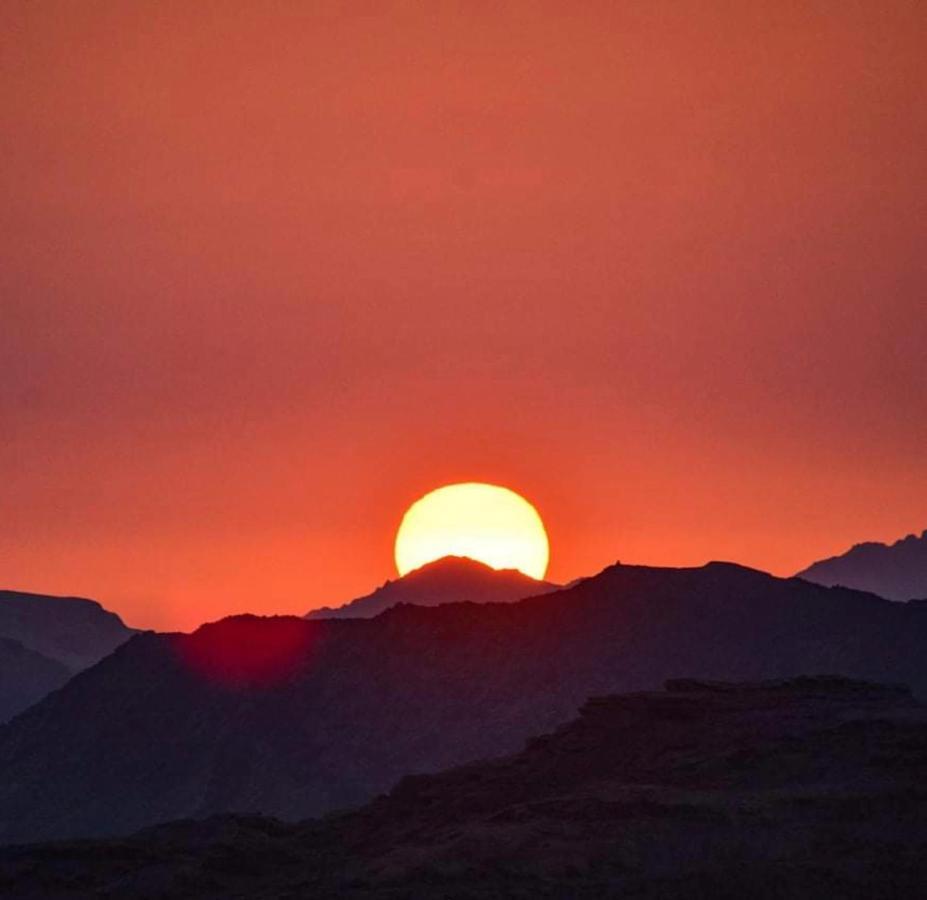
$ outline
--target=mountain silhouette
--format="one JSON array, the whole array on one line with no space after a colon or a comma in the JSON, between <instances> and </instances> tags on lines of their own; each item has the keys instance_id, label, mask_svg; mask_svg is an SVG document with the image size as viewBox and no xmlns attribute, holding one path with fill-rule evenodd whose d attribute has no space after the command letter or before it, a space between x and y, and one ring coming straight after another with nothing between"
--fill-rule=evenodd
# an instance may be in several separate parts
<instances>
[{"instance_id":1,"label":"mountain silhouette","mask_svg":"<svg viewBox=\"0 0 927 900\"><path fill-rule=\"evenodd\" d=\"M68 681L74 673L61 663L36 652L9 638L0 637L0 722L5 721L33 704Z\"/></svg>"},{"instance_id":2,"label":"mountain silhouette","mask_svg":"<svg viewBox=\"0 0 927 900\"><path fill-rule=\"evenodd\" d=\"M927 873L927 793L927 711L904 689L829 677L803 678L792 681L737 684L684 680L667 683L665 691L607 696L588 701L573 721L529 742L519 753L434 774L404 778L389 794L356 811L292 825L261 817L226 817L169 823L120 840L26 846L0 850L0 891L23 900L96 896L112 898L158 897L167 900L320 896L374 900L623 897L667 900L756 897L762 900L805 900L809 897L888 898L921 896Z\"/></svg>"},{"instance_id":3,"label":"mountain silhouette","mask_svg":"<svg viewBox=\"0 0 927 900\"><path fill-rule=\"evenodd\" d=\"M102 608L98 602L81 598L50 596L11 591L0 591L0 722L7 720L66 682L74 673L94 664L130 637L135 631L126 627L118 616Z\"/></svg>"},{"instance_id":4,"label":"mountain silhouette","mask_svg":"<svg viewBox=\"0 0 927 900\"><path fill-rule=\"evenodd\" d=\"M816 562L797 575L802 578L828 586L841 585L871 592L896 601L927 599L927 530L919 536L912 534L892 544L869 542L856 545L844 554Z\"/></svg>"},{"instance_id":5,"label":"mountain silhouette","mask_svg":"<svg viewBox=\"0 0 927 900\"><path fill-rule=\"evenodd\" d=\"M371 618L401 602L422 606L434 606L454 602L496 603L512 602L558 589L558 585L536 580L516 570L497 570L468 558L450 556L434 561L394 581L389 581L373 592L336 608L324 607L309 612L305 618Z\"/></svg>"},{"instance_id":6,"label":"mountain silhouette","mask_svg":"<svg viewBox=\"0 0 927 900\"><path fill-rule=\"evenodd\" d=\"M125 833L159 822L226 812L258 812L294 820L364 803L403 776L515 751L528 735L542 733L571 717L588 696L659 687L667 678L766 679L821 672L910 685L919 695L927 695L927 607L891 603L874 595L773 576L731 564L711 563L698 569L669 569L616 565L567 589L509 604L455 603L432 608L401 604L372 619L308 621L293 617L235 617L203 626L191 635L141 633L0 730L0 842Z\"/></svg>"}]
</instances>

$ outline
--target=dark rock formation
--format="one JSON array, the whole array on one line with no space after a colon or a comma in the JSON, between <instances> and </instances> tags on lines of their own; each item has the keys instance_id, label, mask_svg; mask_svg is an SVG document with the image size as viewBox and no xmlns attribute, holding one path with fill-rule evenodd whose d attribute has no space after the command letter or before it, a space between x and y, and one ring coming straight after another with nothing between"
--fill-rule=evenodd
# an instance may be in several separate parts
<instances>
[{"instance_id":1,"label":"dark rock formation","mask_svg":"<svg viewBox=\"0 0 927 900\"><path fill-rule=\"evenodd\" d=\"M542 733L570 717L587 696L652 688L672 677L763 680L819 671L910 686L927 695L927 607L889 602L873 595L775 577L729 564L714 563L693 570L616 566L569 589L511 604L448 604L433 609L401 604L372 619L307 621L297 618L236 617L203 627L191 635L140 635L0 730L0 842L125 833L170 819L252 811L294 820L360 804L410 773L420 773L516 750L528 735Z\"/></svg>"},{"instance_id":2,"label":"dark rock formation","mask_svg":"<svg viewBox=\"0 0 927 900\"><path fill-rule=\"evenodd\" d=\"M927 599L927 530L919 537L912 534L890 545L872 542L858 544L842 555L816 562L798 574L798 577L829 586L840 585L871 592L895 601L906 601L914 599Z\"/></svg>"},{"instance_id":3,"label":"dark rock formation","mask_svg":"<svg viewBox=\"0 0 927 900\"><path fill-rule=\"evenodd\" d=\"M358 811L294 825L257 817L171 823L120 840L50 844L0 850L0 894L25 900L82 897L218 900L225 898L337 897L342 898L618 898L754 898L784 900L813 897L886 898L923 896L927 885L927 711L902 688L876 686L831 677L759 684L669 683L665 692L609 696L587 702L578 719L530 743L518 755L401 781L392 792Z\"/></svg>"},{"instance_id":4,"label":"dark rock formation","mask_svg":"<svg viewBox=\"0 0 927 900\"><path fill-rule=\"evenodd\" d=\"M336 608L324 607L309 612L305 618L369 618L401 603L423 606L435 606L453 602L494 603L511 602L557 590L560 586L533 579L516 570L495 570L481 563L462 557L445 557L410 573L395 581L389 581L373 592Z\"/></svg>"}]
</instances>

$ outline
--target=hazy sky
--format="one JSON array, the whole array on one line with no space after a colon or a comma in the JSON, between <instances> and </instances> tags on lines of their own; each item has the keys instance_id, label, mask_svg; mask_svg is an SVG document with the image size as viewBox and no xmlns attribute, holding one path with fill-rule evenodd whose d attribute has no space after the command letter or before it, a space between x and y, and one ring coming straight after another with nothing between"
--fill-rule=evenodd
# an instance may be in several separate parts
<instances>
[{"instance_id":1,"label":"hazy sky","mask_svg":"<svg viewBox=\"0 0 927 900\"><path fill-rule=\"evenodd\" d=\"M503 483L535 501L551 532L551 579L567 580L615 561L686 565L724 557L785 574L862 539L891 539L927 527L927 10L919 0L558 2L367 3L7 0L0 9L0 247L0 586L95 596L137 626L186 628L233 611L294 612L346 600L393 576L392 539L406 505L431 488L463 479Z\"/></svg>"}]
</instances>

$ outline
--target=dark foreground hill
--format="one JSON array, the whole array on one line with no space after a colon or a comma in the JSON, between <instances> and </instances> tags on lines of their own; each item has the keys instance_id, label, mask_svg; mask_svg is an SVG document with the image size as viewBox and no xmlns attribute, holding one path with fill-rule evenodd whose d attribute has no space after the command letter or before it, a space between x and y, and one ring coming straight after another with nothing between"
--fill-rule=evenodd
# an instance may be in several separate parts
<instances>
[{"instance_id":1,"label":"dark foreground hill","mask_svg":"<svg viewBox=\"0 0 927 900\"><path fill-rule=\"evenodd\" d=\"M52 844L0 850L0 894L27 900L86 897L204 900L290 897L397 898L679 898L783 900L829 897L864 899L925 896L927 880L927 713L905 690L830 678L806 678L790 682L738 685L686 681L667 684L667 692L611 696L588 702L576 719L510 757L403 780L390 794L357 811L294 825L256 817L170 823L124 839Z\"/></svg>"},{"instance_id":2,"label":"dark foreground hill","mask_svg":"<svg viewBox=\"0 0 927 900\"><path fill-rule=\"evenodd\" d=\"M258 812L294 820L364 803L405 776L517 750L527 736L544 732L569 718L588 696L655 687L676 676L754 680L823 672L908 685L927 696L927 609L843 589L829 589L796 579L781 579L730 564L715 563L694 570L615 566L573 588L511 604L452 604L431 608L403 605L372 619L307 621L297 618L236 617L203 627L191 635L141 634L0 730L0 842L127 833L153 823L225 812Z\"/></svg>"},{"instance_id":3,"label":"dark foreground hill","mask_svg":"<svg viewBox=\"0 0 927 900\"><path fill-rule=\"evenodd\" d=\"M905 601L916 599L927 599L927 530L919 537L912 534L892 544L869 542L856 545L844 554L814 563L797 575L808 580L829 586L837 584L872 592L892 600Z\"/></svg>"},{"instance_id":4,"label":"dark foreground hill","mask_svg":"<svg viewBox=\"0 0 927 900\"><path fill-rule=\"evenodd\" d=\"M0 722L5 721L64 684L74 673L94 664L130 637L134 632L123 624L120 618L93 601L81 598L48 596L11 591L0 591Z\"/></svg>"},{"instance_id":5,"label":"dark foreground hill","mask_svg":"<svg viewBox=\"0 0 927 900\"><path fill-rule=\"evenodd\" d=\"M309 612L305 618L370 618L402 602L422 606L435 606L455 602L496 603L511 602L557 590L560 586L531 578L516 570L495 570L481 563L462 557L446 557L422 567L394 581L388 581L370 594L356 599L336 608L324 607Z\"/></svg>"}]
</instances>

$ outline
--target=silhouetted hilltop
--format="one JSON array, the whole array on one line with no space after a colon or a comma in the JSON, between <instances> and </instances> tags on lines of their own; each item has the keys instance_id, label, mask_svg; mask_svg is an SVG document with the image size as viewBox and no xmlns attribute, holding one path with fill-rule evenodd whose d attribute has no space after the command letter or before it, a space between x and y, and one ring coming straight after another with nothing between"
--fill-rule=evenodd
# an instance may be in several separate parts
<instances>
[{"instance_id":1,"label":"silhouetted hilltop","mask_svg":"<svg viewBox=\"0 0 927 900\"><path fill-rule=\"evenodd\" d=\"M394 581L389 581L373 592L336 608L324 607L309 612L305 618L363 618L372 617L399 603L407 603L422 606L434 606L454 602L496 603L511 602L559 589L557 585L531 578L516 570L497 570L471 559L459 557L445 557L422 567Z\"/></svg>"},{"instance_id":2,"label":"silhouetted hilltop","mask_svg":"<svg viewBox=\"0 0 927 900\"><path fill-rule=\"evenodd\" d=\"M105 610L94 601L81 598L57 597L11 591L0 591L0 722L5 721L66 682L73 673L94 664L126 640L134 632L125 626L117 615Z\"/></svg>"},{"instance_id":3,"label":"silhouetted hilltop","mask_svg":"<svg viewBox=\"0 0 927 900\"><path fill-rule=\"evenodd\" d=\"M895 601L906 601L914 599L927 599L927 530L919 536L912 534L890 545L873 542L858 544L844 554L814 563L796 576L825 585L841 585L871 592Z\"/></svg>"},{"instance_id":4,"label":"silhouetted hilltop","mask_svg":"<svg viewBox=\"0 0 927 900\"><path fill-rule=\"evenodd\" d=\"M513 751L530 735L540 733L569 718L589 695L653 688L674 677L757 680L823 672L908 685L927 694L927 608L888 602L873 595L772 576L736 565L714 563L693 570L614 566L572 588L508 604L399 605L372 619L338 620L237 617L202 627L192 635L140 634L0 730L0 841L124 833L170 819L256 811L293 820L363 803L402 777Z\"/></svg>"},{"instance_id":5,"label":"silhouetted hilltop","mask_svg":"<svg viewBox=\"0 0 927 900\"><path fill-rule=\"evenodd\" d=\"M927 880L927 711L904 690L829 677L750 684L720 684L687 680L668 683L665 692L608 696L586 702L577 718L548 735L530 740L521 753L428 776L406 777L389 794L354 812L293 825L258 817L219 817L200 822L175 822L117 840L0 849L0 893L26 900L96 896L204 900L317 896L349 898L608 898L744 898L795 900L823 896L875 900L923 895Z\"/></svg>"},{"instance_id":6,"label":"silhouetted hilltop","mask_svg":"<svg viewBox=\"0 0 927 900\"><path fill-rule=\"evenodd\" d=\"M135 631L126 627L117 614L104 609L97 601L74 597L59 597L13 591L0 591L0 635L17 640L25 646L61 663L75 671L94 664L130 637Z\"/></svg>"}]
</instances>

